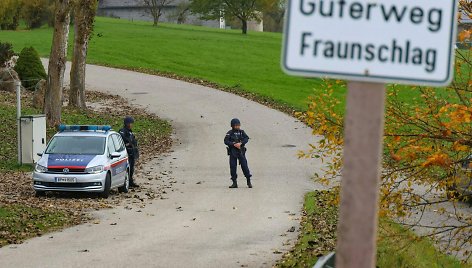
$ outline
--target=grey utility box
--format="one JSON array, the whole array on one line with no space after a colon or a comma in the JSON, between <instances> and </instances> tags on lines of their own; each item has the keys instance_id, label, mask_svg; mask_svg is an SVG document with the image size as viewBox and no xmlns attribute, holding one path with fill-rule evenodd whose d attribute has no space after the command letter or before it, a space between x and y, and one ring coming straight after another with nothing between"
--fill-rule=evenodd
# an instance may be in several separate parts
<instances>
[{"instance_id":1,"label":"grey utility box","mask_svg":"<svg viewBox=\"0 0 472 268\"><path fill-rule=\"evenodd\" d=\"M46 146L46 119L45 115L28 115L20 117L20 164L34 164L41 158L36 154L45 152Z\"/></svg>"}]
</instances>

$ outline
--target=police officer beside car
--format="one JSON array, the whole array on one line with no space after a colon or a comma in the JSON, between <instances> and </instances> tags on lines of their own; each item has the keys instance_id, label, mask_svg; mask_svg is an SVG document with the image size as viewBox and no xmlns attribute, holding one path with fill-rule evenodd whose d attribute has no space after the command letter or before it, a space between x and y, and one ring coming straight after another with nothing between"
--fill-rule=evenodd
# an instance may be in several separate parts
<instances>
[{"instance_id":1,"label":"police officer beside car","mask_svg":"<svg viewBox=\"0 0 472 268\"><path fill-rule=\"evenodd\" d=\"M124 120L124 126L119 132L125 144L128 155L128 160L130 168L129 173L129 180L130 186L135 188L139 187L134 180L134 176L135 161L139 158L139 154L138 143L134 134L132 130L132 127L134 123L134 119L131 117L126 117Z\"/></svg>"}]
</instances>

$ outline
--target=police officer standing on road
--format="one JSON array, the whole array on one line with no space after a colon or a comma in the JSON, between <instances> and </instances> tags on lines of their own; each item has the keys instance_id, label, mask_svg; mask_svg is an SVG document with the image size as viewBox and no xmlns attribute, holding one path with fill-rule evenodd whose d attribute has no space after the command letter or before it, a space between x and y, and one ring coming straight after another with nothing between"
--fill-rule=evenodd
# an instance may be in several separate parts
<instances>
[{"instance_id":1,"label":"police officer standing on road","mask_svg":"<svg viewBox=\"0 0 472 268\"><path fill-rule=\"evenodd\" d=\"M130 166L129 175L129 179L130 187L136 188L140 186L135 183L133 176L134 174L135 162L139 157L138 143L133 133L132 128L134 121L133 117L126 117L124 120L124 127L119 131L125 144L128 155L128 161Z\"/></svg>"},{"instance_id":2,"label":"police officer standing on road","mask_svg":"<svg viewBox=\"0 0 472 268\"><path fill-rule=\"evenodd\" d=\"M229 188L238 188L237 181L237 164L238 160L244 174L247 180L247 184L249 188L252 188L251 179L252 176L250 172L245 154L246 153L246 149L245 145L249 142L249 138L244 130L240 129L240 120L235 118L231 120L231 124L232 130L228 131L223 142L228 146L227 150L228 150L230 169L232 184Z\"/></svg>"}]
</instances>

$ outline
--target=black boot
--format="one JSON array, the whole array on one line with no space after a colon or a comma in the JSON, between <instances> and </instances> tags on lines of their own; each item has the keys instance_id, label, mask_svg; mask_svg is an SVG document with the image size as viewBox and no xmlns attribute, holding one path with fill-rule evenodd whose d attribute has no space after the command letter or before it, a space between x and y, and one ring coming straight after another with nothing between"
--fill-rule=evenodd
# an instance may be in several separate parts
<instances>
[{"instance_id":1,"label":"black boot","mask_svg":"<svg viewBox=\"0 0 472 268\"><path fill-rule=\"evenodd\" d=\"M248 188L253 188L251 181L251 178L247 178L247 184Z\"/></svg>"},{"instance_id":2,"label":"black boot","mask_svg":"<svg viewBox=\"0 0 472 268\"><path fill-rule=\"evenodd\" d=\"M232 184L232 185L228 187L232 189L234 188L238 188L237 181L236 179L231 179L233 183Z\"/></svg>"},{"instance_id":3,"label":"black boot","mask_svg":"<svg viewBox=\"0 0 472 268\"><path fill-rule=\"evenodd\" d=\"M129 187L132 188L139 188L139 185L134 182L134 180L130 180Z\"/></svg>"}]
</instances>

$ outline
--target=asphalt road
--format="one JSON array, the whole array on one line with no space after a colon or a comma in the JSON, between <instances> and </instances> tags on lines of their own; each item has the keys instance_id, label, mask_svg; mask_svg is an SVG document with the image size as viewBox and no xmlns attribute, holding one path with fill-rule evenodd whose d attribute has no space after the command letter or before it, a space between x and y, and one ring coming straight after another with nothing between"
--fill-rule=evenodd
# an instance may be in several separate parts
<instances>
[{"instance_id":1,"label":"asphalt road","mask_svg":"<svg viewBox=\"0 0 472 268\"><path fill-rule=\"evenodd\" d=\"M215 267L270 267L281 255L276 253L287 248L286 242L296 239L296 232L286 232L293 226L298 228L304 193L315 188L309 176L321 165L311 160L300 160L295 156L298 150L306 148L308 143L313 141L310 130L290 116L237 96L209 88L161 77L96 66L87 66L87 88L120 95L170 121L175 129L175 144L170 154L149 164L146 168L176 182L164 200L157 200L143 208L126 206L96 212L99 222L77 226L55 233L32 239L20 245L8 246L0 249L0 267ZM248 189L242 179L238 190L227 189L230 184L228 162L223 139L232 117L240 118L244 128L251 138L248 148L249 165L254 175L254 189ZM152 184L147 187L158 187Z\"/></svg>"}]
</instances>

